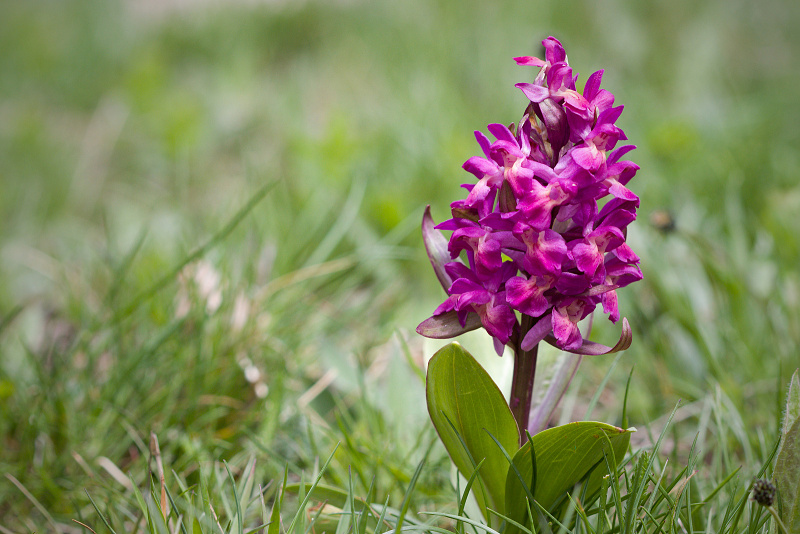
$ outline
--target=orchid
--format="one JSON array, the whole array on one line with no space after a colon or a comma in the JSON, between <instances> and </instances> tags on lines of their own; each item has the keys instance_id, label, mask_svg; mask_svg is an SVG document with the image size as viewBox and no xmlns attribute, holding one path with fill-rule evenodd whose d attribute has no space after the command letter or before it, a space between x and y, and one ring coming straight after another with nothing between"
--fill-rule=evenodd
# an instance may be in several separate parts
<instances>
[{"instance_id":1,"label":"orchid","mask_svg":"<svg viewBox=\"0 0 800 534\"><path fill-rule=\"evenodd\" d=\"M540 68L532 83L515 84L529 100L518 124L489 124L488 130L495 140L478 131L474 135L484 155L469 158L463 166L478 182L465 184L466 198L451 203L451 218L435 226L428 208L423 218L423 236L428 254L448 298L416 330L424 336L447 339L481 326L489 333L500 356L508 346L515 353L515 370L510 404L521 433L527 426L538 343L544 341L577 355L609 353L629 347L632 336L628 322L623 318L619 342L611 348L586 340L577 325L600 307L614 324L620 320L616 291L642 278L638 257L626 243L628 225L635 220L639 199L627 186L640 167L622 158L636 146L616 146L628 138L616 123L624 106L614 106L614 95L601 87L603 70L590 75L581 93L575 88L578 77L569 66L564 48L556 38L544 39L545 60L527 56L514 58L518 65ZM448 241L440 231L453 231Z\"/></svg>"}]
</instances>

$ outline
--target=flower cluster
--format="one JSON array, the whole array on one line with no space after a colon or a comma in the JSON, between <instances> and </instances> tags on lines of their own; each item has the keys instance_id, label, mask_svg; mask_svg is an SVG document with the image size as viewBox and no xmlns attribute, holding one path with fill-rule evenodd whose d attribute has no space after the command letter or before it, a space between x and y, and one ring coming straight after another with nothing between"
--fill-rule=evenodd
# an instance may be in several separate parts
<instances>
[{"instance_id":1,"label":"flower cluster","mask_svg":"<svg viewBox=\"0 0 800 534\"><path fill-rule=\"evenodd\" d=\"M753 482L752 489L752 500L762 506L768 507L773 506L775 500L776 486L766 479L758 479Z\"/></svg>"},{"instance_id":2,"label":"flower cluster","mask_svg":"<svg viewBox=\"0 0 800 534\"><path fill-rule=\"evenodd\" d=\"M628 138L615 123L624 106L614 107L614 95L600 87L603 70L593 73L588 79L581 94L576 88L576 81L561 43L551 36L543 41L547 58L517 57L517 65L541 67L533 83L516 84L530 101L518 125L489 124L488 129L495 141L478 131L474 133L485 157L471 157L462 167L476 177L477 183L463 184L468 196L451 204L452 218L434 227L428 210L423 221L423 234L430 259L449 296L418 329L421 334L435 338L451 337L482 325L493 338L498 349L512 341L526 351L544 339L565 350L587 354L598 353L595 344L584 340L576 324L600 306L613 322L619 321L616 290L642 278L637 256L626 243L627 226L635 219L640 199L626 187L639 168L635 163L622 159L635 146L616 144ZM438 230L453 231L448 243ZM623 337L631 335L627 322L623 320ZM468 263L458 260L463 253Z\"/></svg>"}]
</instances>

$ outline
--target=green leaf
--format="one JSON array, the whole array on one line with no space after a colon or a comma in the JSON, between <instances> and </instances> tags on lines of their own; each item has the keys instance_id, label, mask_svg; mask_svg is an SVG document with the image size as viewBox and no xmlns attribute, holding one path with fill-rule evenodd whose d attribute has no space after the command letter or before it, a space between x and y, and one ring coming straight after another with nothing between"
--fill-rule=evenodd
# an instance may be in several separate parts
<instances>
[{"instance_id":1,"label":"green leaf","mask_svg":"<svg viewBox=\"0 0 800 534\"><path fill-rule=\"evenodd\" d=\"M517 451L519 438L516 422L502 394L492 379L470 354L456 342L440 349L429 362L426 384L428 411L436 429L451 458L463 476L469 477L479 462L484 461L479 473L479 484L474 494L486 519L488 519L487 506L503 514L505 499L506 476L508 463L492 436L510 453Z\"/></svg>"},{"instance_id":2,"label":"green leaf","mask_svg":"<svg viewBox=\"0 0 800 534\"><path fill-rule=\"evenodd\" d=\"M794 372L790 382L787 397L782 428L782 434L781 438L782 442L781 447L778 452L779 456L782 450L786 435L790 429L800 417L800 368Z\"/></svg>"},{"instance_id":3,"label":"green leaf","mask_svg":"<svg viewBox=\"0 0 800 534\"><path fill-rule=\"evenodd\" d=\"M774 481L777 488L780 505L781 518L789 532L800 532L800 369L792 375L788 394L781 438L781 442L773 474Z\"/></svg>"},{"instance_id":4,"label":"green leaf","mask_svg":"<svg viewBox=\"0 0 800 534\"><path fill-rule=\"evenodd\" d=\"M573 422L535 434L514 456L512 460L517 470L509 469L506 480L506 516L525 525L528 507L525 488L520 478L527 484L533 479L533 465L530 450L532 445L536 453L535 460L536 468L534 499L547 511L569 490L595 468L589 476L586 494L590 495L600 488L602 477L607 474L603 454L616 459L618 465L628 448L632 429L626 430L600 422ZM613 451L612 457L609 445Z\"/></svg>"},{"instance_id":5,"label":"green leaf","mask_svg":"<svg viewBox=\"0 0 800 534\"><path fill-rule=\"evenodd\" d=\"M288 467L287 465L284 470L284 474L282 487L278 489L270 517L269 527L267 533L270 534L280 534L280 529L281 517L280 515L283 502L283 498L287 489Z\"/></svg>"}]
</instances>

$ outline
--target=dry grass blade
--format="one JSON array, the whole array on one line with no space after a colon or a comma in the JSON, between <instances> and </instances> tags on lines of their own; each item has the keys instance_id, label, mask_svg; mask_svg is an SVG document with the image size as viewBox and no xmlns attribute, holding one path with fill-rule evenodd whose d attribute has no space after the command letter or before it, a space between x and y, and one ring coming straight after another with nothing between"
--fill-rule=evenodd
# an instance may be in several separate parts
<instances>
[{"instance_id":1,"label":"dry grass blade","mask_svg":"<svg viewBox=\"0 0 800 534\"><path fill-rule=\"evenodd\" d=\"M73 522L79 525L88 530L94 534L96 534L96 532L90 527L84 523L81 522L75 519L72 519Z\"/></svg>"},{"instance_id":2,"label":"dry grass blade","mask_svg":"<svg viewBox=\"0 0 800 534\"><path fill-rule=\"evenodd\" d=\"M165 484L164 469L157 437L155 433L151 431L150 440L150 451L156 463L157 474L159 478L160 486L160 499L161 509L165 522L169 514L168 504Z\"/></svg>"},{"instance_id":3,"label":"dry grass blade","mask_svg":"<svg viewBox=\"0 0 800 534\"><path fill-rule=\"evenodd\" d=\"M96 463L108 473L115 480L127 489L132 491L133 485L130 480L121 469L108 458L104 456L97 458Z\"/></svg>"},{"instance_id":4,"label":"dry grass blade","mask_svg":"<svg viewBox=\"0 0 800 534\"><path fill-rule=\"evenodd\" d=\"M46 519L56 533L61 532L61 530L56 523L53 518L44 507L24 486L20 481L16 479L13 475L6 473L5 477L12 482Z\"/></svg>"}]
</instances>

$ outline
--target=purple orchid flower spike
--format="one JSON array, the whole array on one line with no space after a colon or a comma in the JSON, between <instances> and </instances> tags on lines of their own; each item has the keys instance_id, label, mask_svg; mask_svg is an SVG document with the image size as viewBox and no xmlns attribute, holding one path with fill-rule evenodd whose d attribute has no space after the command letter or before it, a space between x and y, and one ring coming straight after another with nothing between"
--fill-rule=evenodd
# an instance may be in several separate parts
<instances>
[{"instance_id":1,"label":"purple orchid flower spike","mask_svg":"<svg viewBox=\"0 0 800 534\"><path fill-rule=\"evenodd\" d=\"M528 56L513 58L519 66L540 68L533 81L516 84L529 101L517 125L490 124L487 128L493 139L479 131L474 134L483 155L469 158L462 167L476 178L465 186L467 196L450 204L452 217L435 226L428 207L423 218L422 231L427 255L448 298L417 329L420 334L440 340L482 327L492 336L497 347L508 346L516 353L511 405L520 428L526 428L530 404L531 377L517 377L517 362L527 361L523 368L534 369L538 343L545 342L577 355L600 355L627 349L633 339L629 323L620 317L617 290L642 278L638 257L626 242L628 225L635 220L640 199L628 187L640 166L623 158L634 149L634 145L615 146L628 138L617 123L624 106L614 106L614 95L601 87L603 70L591 74L580 92L562 44L552 36L544 40L545 59ZM621 322L620 340L612 347L594 343L581 334L578 323L601 308L613 323ZM441 232L452 231L448 241Z\"/></svg>"}]
</instances>

